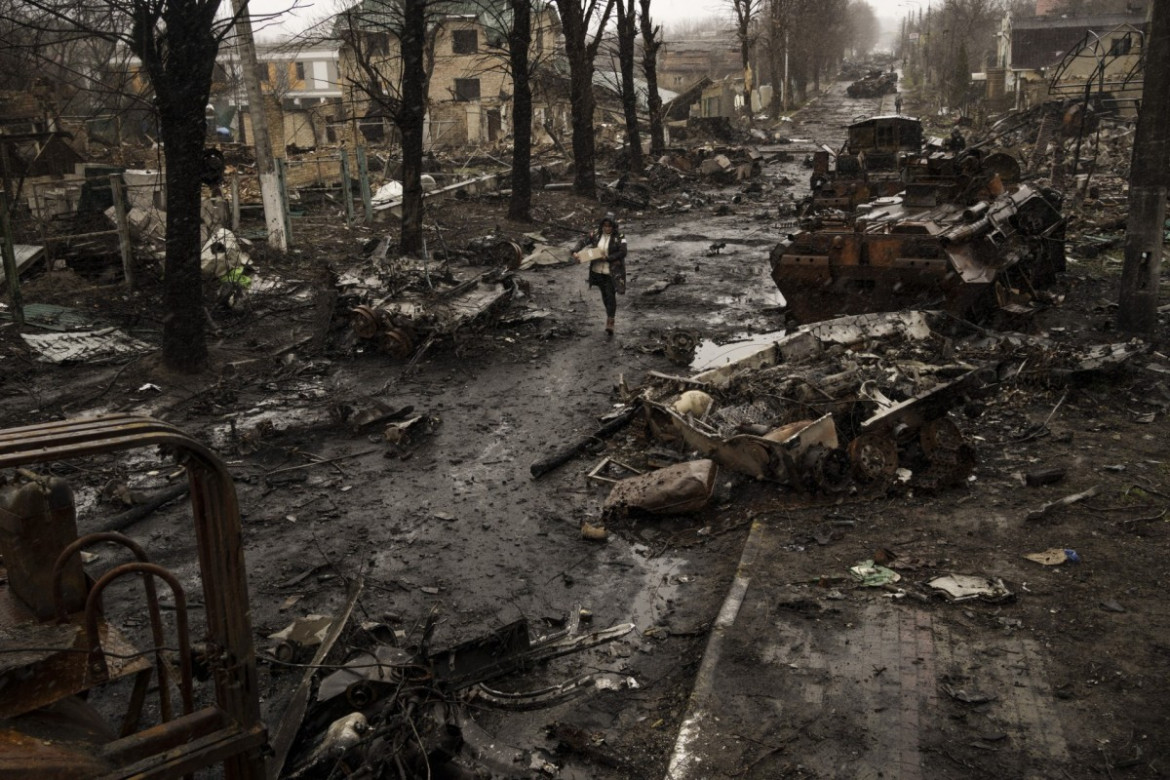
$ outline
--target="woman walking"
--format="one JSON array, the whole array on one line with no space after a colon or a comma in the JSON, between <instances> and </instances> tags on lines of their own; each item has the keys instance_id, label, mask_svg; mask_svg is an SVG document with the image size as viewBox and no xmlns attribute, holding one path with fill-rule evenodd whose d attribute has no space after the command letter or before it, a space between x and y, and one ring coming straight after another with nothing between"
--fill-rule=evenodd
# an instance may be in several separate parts
<instances>
[{"instance_id":1,"label":"woman walking","mask_svg":"<svg viewBox=\"0 0 1170 780\"><path fill-rule=\"evenodd\" d=\"M580 263L588 261L590 265L588 283L599 288L607 317L605 330L607 341L613 337L616 311L616 294L624 294L626 286L625 263L627 248L625 238L621 233L615 216L612 212L606 214L599 222L597 229L577 245L572 257Z\"/></svg>"}]
</instances>

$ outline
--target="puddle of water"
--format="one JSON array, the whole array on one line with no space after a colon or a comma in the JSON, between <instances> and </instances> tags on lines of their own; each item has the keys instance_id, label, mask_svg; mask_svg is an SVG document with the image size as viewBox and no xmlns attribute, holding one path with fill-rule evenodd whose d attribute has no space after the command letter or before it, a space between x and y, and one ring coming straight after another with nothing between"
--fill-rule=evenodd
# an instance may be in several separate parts
<instances>
[{"instance_id":1,"label":"puddle of water","mask_svg":"<svg viewBox=\"0 0 1170 780\"><path fill-rule=\"evenodd\" d=\"M690 369L695 373L716 368L730 363L760 351L786 335L786 331L774 331L761 334L742 334L725 343L719 343L709 340L702 341L696 350Z\"/></svg>"},{"instance_id":2,"label":"puddle of water","mask_svg":"<svg viewBox=\"0 0 1170 780\"><path fill-rule=\"evenodd\" d=\"M666 556L650 557L649 547L635 542L630 550L641 559L640 564L645 567L643 583L630 607L628 620L636 625L639 632L659 624L664 612L675 598L681 587L696 587L700 578L694 574L686 574L689 570L685 559ZM632 638L631 643L636 645L640 643L640 638Z\"/></svg>"},{"instance_id":3,"label":"puddle of water","mask_svg":"<svg viewBox=\"0 0 1170 780\"><path fill-rule=\"evenodd\" d=\"M767 307L783 307L788 304L782 293L777 288L769 291L765 288L760 294L752 293L745 293L736 295L720 296L715 297L715 303L721 306L733 306L743 304L761 305ZM771 282L770 276L767 281Z\"/></svg>"}]
</instances>

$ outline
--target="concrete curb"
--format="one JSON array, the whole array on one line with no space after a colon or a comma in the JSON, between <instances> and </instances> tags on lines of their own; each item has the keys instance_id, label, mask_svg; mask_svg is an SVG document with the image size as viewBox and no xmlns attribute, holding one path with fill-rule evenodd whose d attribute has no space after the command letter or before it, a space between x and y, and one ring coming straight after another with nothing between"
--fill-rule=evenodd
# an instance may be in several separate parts
<instances>
[{"instance_id":1,"label":"concrete curb","mask_svg":"<svg viewBox=\"0 0 1170 780\"><path fill-rule=\"evenodd\" d=\"M751 569L762 549L765 525L757 519L753 523L728 594L717 617L703 657L680 729L667 771L666 780L700 780L709 776L702 771L702 756L691 751L691 746L698 738L704 724L713 716L708 708L712 698L715 673L721 658L725 638L735 622L751 581Z\"/></svg>"}]
</instances>

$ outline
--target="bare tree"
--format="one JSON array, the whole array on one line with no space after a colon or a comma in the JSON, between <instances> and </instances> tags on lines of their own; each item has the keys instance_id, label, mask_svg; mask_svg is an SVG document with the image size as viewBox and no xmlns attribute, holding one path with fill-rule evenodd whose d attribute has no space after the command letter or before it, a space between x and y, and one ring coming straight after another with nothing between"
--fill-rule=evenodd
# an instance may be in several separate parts
<instances>
[{"instance_id":1,"label":"bare tree","mask_svg":"<svg viewBox=\"0 0 1170 780\"><path fill-rule=\"evenodd\" d=\"M866 57L878 41L881 32L879 23L873 9L866 0L850 0L846 12L846 17L848 24L849 46L855 57Z\"/></svg>"},{"instance_id":2,"label":"bare tree","mask_svg":"<svg viewBox=\"0 0 1170 780\"><path fill-rule=\"evenodd\" d=\"M232 22L232 18L217 18L221 0L23 0L21 18L5 17L9 24L61 36L88 36L126 47L137 57L151 85L164 154L167 209L164 300L163 361L170 369L196 373L205 366L207 357L200 264L200 207L206 124L205 112L218 49Z\"/></svg>"},{"instance_id":3,"label":"bare tree","mask_svg":"<svg viewBox=\"0 0 1170 780\"><path fill-rule=\"evenodd\" d=\"M650 0L640 0L640 16L639 21L642 39L642 64L647 83L647 97L650 133L650 153L656 158L665 152L665 137L661 96L658 89L657 70L657 54L663 43L662 28L653 24L650 13Z\"/></svg>"},{"instance_id":4,"label":"bare tree","mask_svg":"<svg viewBox=\"0 0 1170 780\"><path fill-rule=\"evenodd\" d=\"M430 73L433 67L436 24L432 23L440 4L439 0L367 0L341 14L341 37L356 70L349 78L350 86L392 120L401 137L403 194L400 248L406 254L417 254L423 250L423 195L421 179L423 159L424 129Z\"/></svg>"},{"instance_id":5,"label":"bare tree","mask_svg":"<svg viewBox=\"0 0 1170 780\"><path fill-rule=\"evenodd\" d=\"M635 40L638 32L635 0L616 0L617 18L618 56L621 75L621 87L623 110L626 128L627 145L629 149L631 170L640 174L644 167L637 113L637 93L634 78Z\"/></svg>"},{"instance_id":6,"label":"bare tree","mask_svg":"<svg viewBox=\"0 0 1170 780\"><path fill-rule=\"evenodd\" d=\"M570 70L570 98L572 109L572 144L575 170L574 191L579 194L592 197L596 193L595 170L595 143L593 122L595 103L592 81L593 63L616 0L555 0L564 30L565 48Z\"/></svg>"},{"instance_id":7,"label":"bare tree","mask_svg":"<svg viewBox=\"0 0 1170 780\"><path fill-rule=\"evenodd\" d=\"M921 81L927 88L927 94L936 97L941 104L956 105L963 103L970 79L970 64L984 62L994 54L996 46L995 34L1003 13L1014 8L1017 4L1000 0L946 0L941 7L931 7L917 18L909 20L907 32L919 34L919 44L912 48L909 59L909 73L913 81Z\"/></svg>"},{"instance_id":8,"label":"bare tree","mask_svg":"<svg viewBox=\"0 0 1170 780\"><path fill-rule=\"evenodd\" d=\"M532 40L532 0L510 0L512 19L508 40L513 90L513 146L511 182L512 188L508 212L509 219L526 222L531 221L531 158L533 103L529 69L529 59Z\"/></svg>"},{"instance_id":9,"label":"bare tree","mask_svg":"<svg viewBox=\"0 0 1170 780\"><path fill-rule=\"evenodd\" d=\"M692 17L685 20L673 20L663 24L663 34L666 40L689 39L701 37L713 30L723 30L728 22L724 16L714 14L704 17Z\"/></svg>"},{"instance_id":10,"label":"bare tree","mask_svg":"<svg viewBox=\"0 0 1170 780\"><path fill-rule=\"evenodd\" d=\"M797 103L804 100L810 83L818 90L821 75L836 65L842 58L848 44L850 27L847 14L847 0L770 0L765 21L773 84L783 84L785 100L791 102L794 92ZM779 104L774 92L773 111L786 107Z\"/></svg>"},{"instance_id":11,"label":"bare tree","mask_svg":"<svg viewBox=\"0 0 1170 780\"><path fill-rule=\"evenodd\" d=\"M751 94L752 90L750 62L752 50L758 37L757 28L757 18L762 0L730 0L734 16L736 40L739 44L744 78L744 103L743 110L746 117L752 116Z\"/></svg>"}]
</instances>

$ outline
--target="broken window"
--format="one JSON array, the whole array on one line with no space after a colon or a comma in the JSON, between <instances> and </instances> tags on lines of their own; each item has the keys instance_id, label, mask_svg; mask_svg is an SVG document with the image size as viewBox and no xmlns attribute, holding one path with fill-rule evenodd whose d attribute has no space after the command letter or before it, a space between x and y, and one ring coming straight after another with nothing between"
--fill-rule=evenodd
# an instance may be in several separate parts
<instances>
[{"instance_id":1,"label":"broken window","mask_svg":"<svg viewBox=\"0 0 1170 780\"><path fill-rule=\"evenodd\" d=\"M455 96L457 100L465 101L476 100L480 98L480 79L461 79L457 78L455 81Z\"/></svg>"},{"instance_id":2,"label":"broken window","mask_svg":"<svg viewBox=\"0 0 1170 780\"><path fill-rule=\"evenodd\" d=\"M475 54L478 50L477 30L472 29L470 30L453 30L453 54Z\"/></svg>"},{"instance_id":3,"label":"broken window","mask_svg":"<svg viewBox=\"0 0 1170 780\"><path fill-rule=\"evenodd\" d=\"M1121 56L1129 54L1132 46L1132 36L1128 33L1123 36L1112 40L1110 52L1110 56Z\"/></svg>"}]
</instances>

